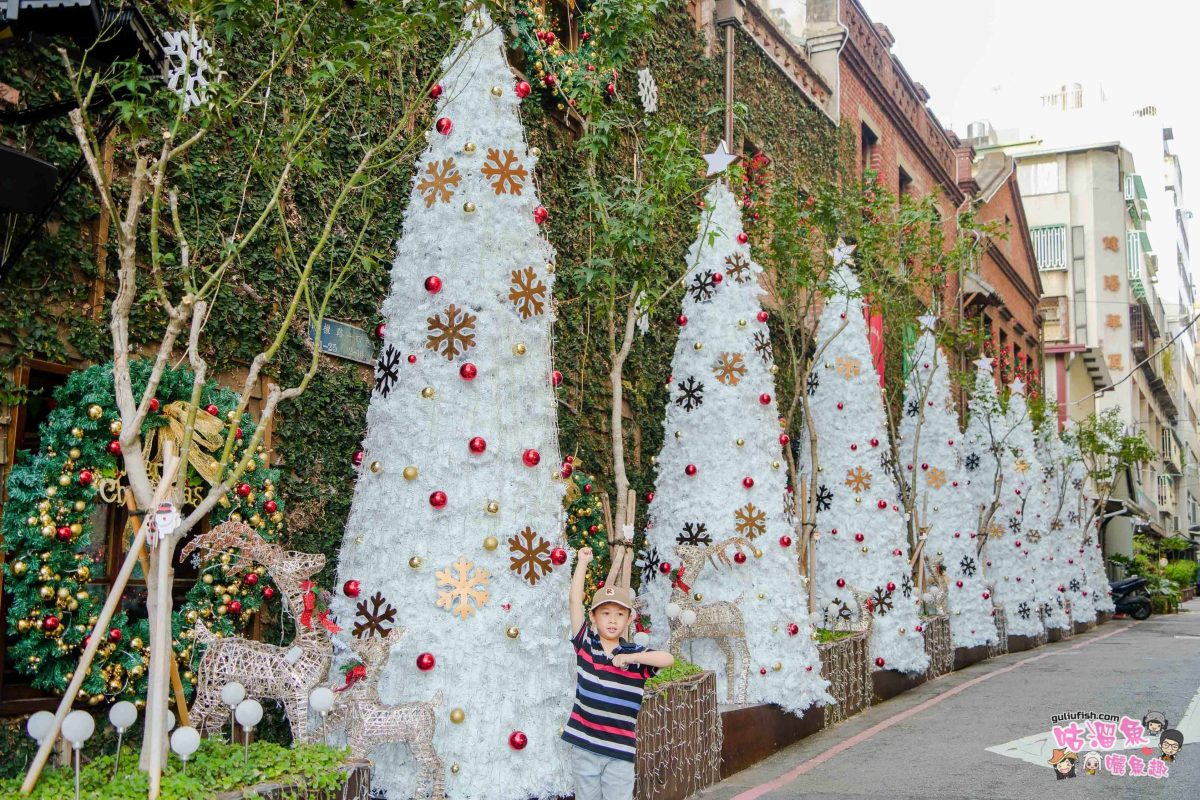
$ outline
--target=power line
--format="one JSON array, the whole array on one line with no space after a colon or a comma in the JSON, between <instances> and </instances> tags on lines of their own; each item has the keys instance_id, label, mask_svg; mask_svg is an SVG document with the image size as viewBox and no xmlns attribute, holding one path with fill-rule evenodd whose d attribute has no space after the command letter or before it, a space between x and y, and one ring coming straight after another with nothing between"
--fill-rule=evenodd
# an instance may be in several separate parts
<instances>
[{"instance_id":1,"label":"power line","mask_svg":"<svg viewBox=\"0 0 1200 800\"><path fill-rule=\"evenodd\" d=\"M1115 388L1133 376L1136 371L1166 350L1200 319L1200 314L1197 314L1169 340L1160 348L1143 360L1131 368L1123 378L1078 400L1071 402L1072 407L1114 388Z\"/></svg>"}]
</instances>

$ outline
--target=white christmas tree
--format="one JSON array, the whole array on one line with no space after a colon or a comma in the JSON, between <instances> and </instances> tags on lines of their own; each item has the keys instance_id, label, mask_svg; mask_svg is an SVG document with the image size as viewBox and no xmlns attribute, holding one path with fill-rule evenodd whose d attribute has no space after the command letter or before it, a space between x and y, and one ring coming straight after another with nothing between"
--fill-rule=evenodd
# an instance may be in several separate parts
<instances>
[{"instance_id":1,"label":"white christmas tree","mask_svg":"<svg viewBox=\"0 0 1200 800\"><path fill-rule=\"evenodd\" d=\"M1018 380L1011 387L1007 408L999 418L1001 427L1007 434L999 445L999 462L1003 479L999 494L999 508L992 522L987 545L985 566L989 571L995 597L1006 608L1008 635L1039 636L1044 630L1037 585L1038 570L1037 539L1041 537L1032 522L1026 523L1027 506L1034 493L1034 482L1040 479L1034 448L1032 424L1029 420L1021 384ZM1033 539L1025 535L1032 532Z\"/></svg>"},{"instance_id":2,"label":"white christmas tree","mask_svg":"<svg viewBox=\"0 0 1200 800\"><path fill-rule=\"evenodd\" d=\"M1086 491L1087 483L1087 468L1081 458L1074 470L1078 480L1073 480L1072 485L1076 490L1075 499L1076 520L1074 525L1080 529L1080 552L1086 576L1087 595L1092 601L1094 613L1111 613L1115 610L1105 566L1105 559L1098 533L1103 521L1101 514L1091 519L1090 511L1098 501Z\"/></svg>"},{"instance_id":3,"label":"white christmas tree","mask_svg":"<svg viewBox=\"0 0 1200 800\"><path fill-rule=\"evenodd\" d=\"M1066 436L1052 435L1050 446L1051 457L1057 467L1055 504L1050 517L1056 551L1054 555L1058 584L1064 587L1064 597L1071 602L1071 618L1073 622L1089 622L1095 619L1094 601L1089 588L1082 545L1082 532L1078 510L1085 472L1074 445Z\"/></svg>"},{"instance_id":4,"label":"white christmas tree","mask_svg":"<svg viewBox=\"0 0 1200 800\"><path fill-rule=\"evenodd\" d=\"M927 530L923 553L928 564L940 564L946 576L952 638L956 647L969 647L996 642L992 603L977 552L978 509L971 501L971 488L966 482L962 459L963 442L949 380L949 362L934 338L935 316L921 317L922 334L914 346L906 387L903 416L900 424L901 444L900 451L914 500L913 507L920 525Z\"/></svg>"},{"instance_id":5,"label":"white christmas tree","mask_svg":"<svg viewBox=\"0 0 1200 800\"><path fill-rule=\"evenodd\" d=\"M925 671L929 661L921 634L917 594L910 577L907 526L894 480L883 464L890 454L878 377L872 364L858 281L850 268L852 248L840 243L832 252L835 264L832 282L835 287L822 310L815 339L822 355L811 371L808 387L812 421L821 439L818 465L817 518L816 571L818 607L831 616L855 608L854 591L871 597L873 606L872 655L876 667L907 672Z\"/></svg>"},{"instance_id":6,"label":"white christmas tree","mask_svg":"<svg viewBox=\"0 0 1200 800\"><path fill-rule=\"evenodd\" d=\"M750 670L736 658L733 673L736 700L774 703L796 714L816 702L828 699L812 634L816 631L807 609L805 584L798 574L793 528L785 515L786 477L774 391L773 360L766 314L760 306L759 266L752 261L733 196L722 181L708 191L699 235L689 251L680 333L673 356L671 398L666 412L664 445L656 461L658 474L642 560L642 595L652 619L652 641L664 648L671 633L688 643L682 650L694 663L717 672L720 697L729 691L723 647L740 648L735 631L741 625L748 648ZM683 564L679 547L696 564L673 581L661 570L664 563L677 570ZM748 679L745 699L736 688Z\"/></svg>"},{"instance_id":7,"label":"white christmas tree","mask_svg":"<svg viewBox=\"0 0 1200 800\"><path fill-rule=\"evenodd\" d=\"M1025 521L1027 528L1026 539L1030 538L1028 531L1035 530L1040 534L1034 546L1038 559L1036 589L1039 601L1045 612L1044 624L1047 629L1065 629L1071 625L1067 602L1067 558L1064 554L1065 537L1060 522L1056 524L1055 519L1061 487L1061 467L1055 447L1057 438L1054 422L1048 421L1035 430L1035 453L1040 473L1033 480L1033 494L1030 502L1032 517L1027 511Z\"/></svg>"},{"instance_id":8,"label":"white christmas tree","mask_svg":"<svg viewBox=\"0 0 1200 800\"><path fill-rule=\"evenodd\" d=\"M339 581L359 581L359 600L339 595L333 606L340 624L356 637L374 636L397 624L406 630L385 668L378 691L386 703L440 699L433 742L447 769L447 794L457 798L524 798L562 795L572 786L559 733L574 693L568 630L568 572L562 547L561 485L550 361L554 251L538 230L543 217L532 178L535 159L526 145L512 73L505 60L503 35L481 11L467 22L471 35L443 66L435 127L415 175L383 312L387 328L367 420L364 462L340 556ZM414 775L402 745L389 745L376 752L374 782L398 798L411 790Z\"/></svg>"}]
</instances>

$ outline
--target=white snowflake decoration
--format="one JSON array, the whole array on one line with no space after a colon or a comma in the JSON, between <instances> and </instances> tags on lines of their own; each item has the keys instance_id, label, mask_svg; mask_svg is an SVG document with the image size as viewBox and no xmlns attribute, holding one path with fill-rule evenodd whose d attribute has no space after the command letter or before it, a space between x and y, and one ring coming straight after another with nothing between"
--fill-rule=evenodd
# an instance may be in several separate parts
<instances>
[{"instance_id":1,"label":"white snowflake decoration","mask_svg":"<svg viewBox=\"0 0 1200 800\"><path fill-rule=\"evenodd\" d=\"M638 91L641 102L646 113L655 113L657 109L658 90L656 81L648 68L644 68L638 71Z\"/></svg>"},{"instance_id":2,"label":"white snowflake decoration","mask_svg":"<svg viewBox=\"0 0 1200 800\"><path fill-rule=\"evenodd\" d=\"M185 112L191 108L201 106L206 99L209 82L207 75L211 65L209 60L213 53L211 45L195 31L195 27L188 30L178 30L164 33L164 55L167 60L167 87L183 97Z\"/></svg>"}]
</instances>

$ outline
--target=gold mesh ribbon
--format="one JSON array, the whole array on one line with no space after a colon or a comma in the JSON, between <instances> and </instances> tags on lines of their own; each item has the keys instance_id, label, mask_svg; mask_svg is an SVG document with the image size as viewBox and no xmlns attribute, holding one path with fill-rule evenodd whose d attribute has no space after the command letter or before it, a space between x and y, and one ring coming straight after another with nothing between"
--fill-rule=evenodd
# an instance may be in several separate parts
<instances>
[{"instance_id":1,"label":"gold mesh ribbon","mask_svg":"<svg viewBox=\"0 0 1200 800\"><path fill-rule=\"evenodd\" d=\"M211 485L218 485L220 477L220 463L211 453L220 451L224 444L222 434L223 422L206 411L198 409L195 417L193 437L188 453L188 464ZM185 426L190 404L181 400L169 404L162 409L162 413L168 420L169 425L151 430L146 440L147 451L152 451L156 435L159 441L159 450L166 441L173 441L176 452L181 452L185 433Z\"/></svg>"}]
</instances>

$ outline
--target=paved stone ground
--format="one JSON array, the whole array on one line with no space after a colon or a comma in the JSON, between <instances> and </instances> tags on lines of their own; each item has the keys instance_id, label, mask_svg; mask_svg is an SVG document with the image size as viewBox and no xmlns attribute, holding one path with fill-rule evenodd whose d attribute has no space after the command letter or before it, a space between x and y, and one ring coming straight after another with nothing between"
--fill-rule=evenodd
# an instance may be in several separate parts
<instances>
[{"instance_id":1,"label":"paved stone ground","mask_svg":"<svg viewBox=\"0 0 1200 800\"><path fill-rule=\"evenodd\" d=\"M903 800L1023 800L1037 798L1158 798L1194 800L1200 796L1200 741L1186 744L1164 780L1141 777L1089 776L1080 769L1077 779L1056 781L1050 768L989 752L985 748L1051 730L1053 714L1077 710L1141 718L1148 710L1163 710L1174 727L1200 688L1200 602L1188 602L1178 615L1155 616L1144 622L1117 619L1088 633L1031 651L1004 656L937 679L799 743L699 794L705 800L771 798Z\"/></svg>"}]
</instances>

